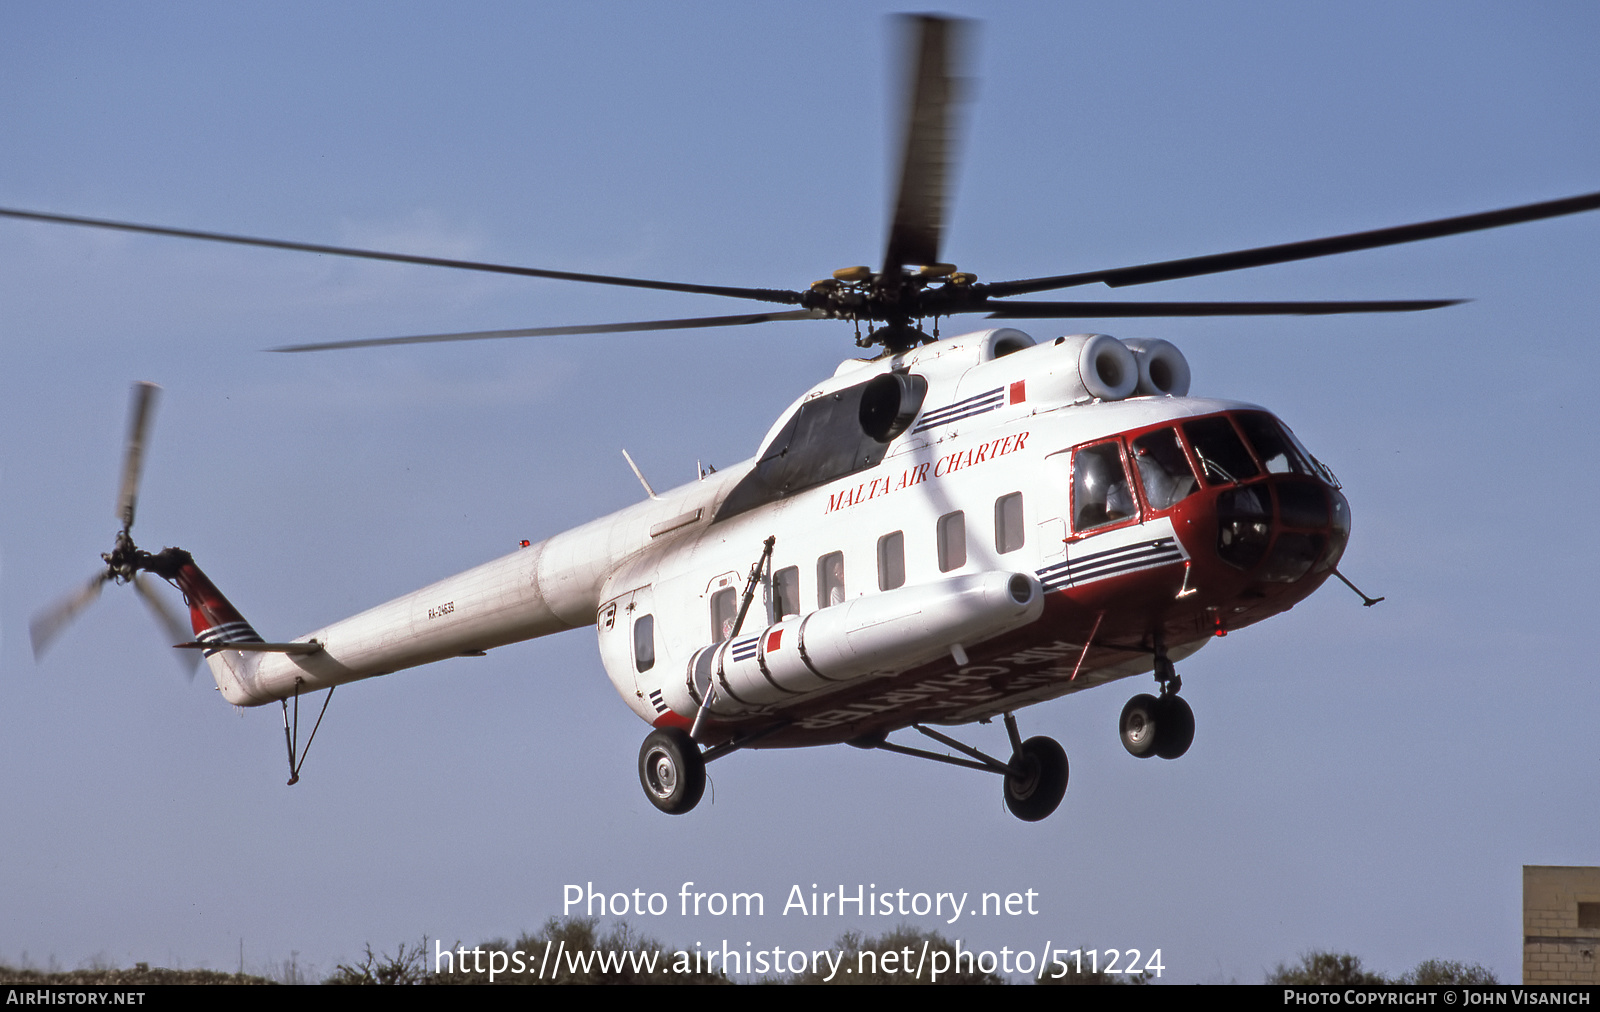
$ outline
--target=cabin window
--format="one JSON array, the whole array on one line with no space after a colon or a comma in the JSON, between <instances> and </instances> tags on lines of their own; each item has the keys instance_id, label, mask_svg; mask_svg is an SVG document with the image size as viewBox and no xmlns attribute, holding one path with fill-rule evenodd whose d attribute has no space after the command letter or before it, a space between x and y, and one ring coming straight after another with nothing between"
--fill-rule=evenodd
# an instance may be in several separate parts
<instances>
[{"instance_id":1,"label":"cabin window","mask_svg":"<svg viewBox=\"0 0 1600 1012\"><path fill-rule=\"evenodd\" d=\"M773 604L775 621L800 614L800 593L798 567L790 566L776 572L773 576Z\"/></svg>"},{"instance_id":2,"label":"cabin window","mask_svg":"<svg viewBox=\"0 0 1600 1012\"><path fill-rule=\"evenodd\" d=\"M1133 456L1149 507L1156 511L1168 509L1197 490L1198 482L1180 443L1175 429L1167 428L1145 434L1133 442Z\"/></svg>"},{"instance_id":3,"label":"cabin window","mask_svg":"<svg viewBox=\"0 0 1600 1012\"><path fill-rule=\"evenodd\" d=\"M636 619L633 628L633 641L636 670L641 673L650 670L655 662L655 654L653 630L653 614L646 614Z\"/></svg>"},{"instance_id":4,"label":"cabin window","mask_svg":"<svg viewBox=\"0 0 1600 1012\"><path fill-rule=\"evenodd\" d=\"M877 544L878 582L879 590L889 590L903 586L905 582L904 532L897 531L880 537Z\"/></svg>"},{"instance_id":5,"label":"cabin window","mask_svg":"<svg viewBox=\"0 0 1600 1012\"><path fill-rule=\"evenodd\" d=\"M1074 455L1073 472L1073 529L1078 532L1117 523L1135 516L1135 508L1127 476L1123 466L1119 444L1113 441L1079 449Z\"/></svg>"},{"instance_id":6,"label":"cabin window","mask_svg":"<svg viewBox=\"0 0 1600 1012\"><path fill-rule=\"evenodd\" d=\"M966 564L967 553L964 511L955 511L939 518L936 533L939 567L941 572L949 572L960 568Z\"/></svg>"},{"instance_id":7,"label":"cabin window","mask_svg":"<svg viewBox=\"0 0 1600 1012\"><path fill-rule=\"evenodd\" d=\"M1021 548L1025 540L1025 535L1022 492L1018 491L1001 497L995 501L995 545L997 553L1005 554Z\"/></svg>"},{"instance_id":8,"label":"cabin window","mask_svg":"<svg viewBox=\"0 0 1600 1012\"><path fill-rule=\"evenodd\" d=\"M842 552L835 552L820 557L817 564L818 580L818 607L827 607L831 605L843 603L845 595L844 561Z\"/></svg>"},{"instance_id":9,"label":"cabin window","mask_svg":"<svg viewBox=\"0 0 1600 1012\"><path fill-rule=\"evenodd\" d=\"M737 616L737 596L735 588L729 587L715 592L711 599L712 642L718 642L731 638L734 633L734 626Z\"/></svg>"}]
</instances>

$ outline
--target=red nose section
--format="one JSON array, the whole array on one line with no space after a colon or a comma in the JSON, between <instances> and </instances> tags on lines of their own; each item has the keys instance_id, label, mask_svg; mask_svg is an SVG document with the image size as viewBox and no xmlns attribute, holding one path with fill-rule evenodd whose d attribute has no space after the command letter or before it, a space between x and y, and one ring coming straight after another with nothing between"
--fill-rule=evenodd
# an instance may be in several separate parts
<instances>
[{"instance_id":1,"label":"red nose section","mask_svg":"<svg viewBox=\"0 0 1600 1012\"><path fill-rule=\"evenodd\" d=\"M1100 641L1137 644L1158 635L1171 645L1222 634L1286 611L1313 593L1331 575L1346 548L1351 528L1349 503L1331 480L1325 480L1303 451L1294 450L1268 415L1242 412L1244 429L1252 434L1254 456L1226 416L1203 417L1182 427L1189 444L1181 443L1170 425L1127 436L1135 467L1124 470L1117 442L1105 441L1076 451L1073 476L1074 517L1085 533L1068 539L1069 558L1039 574L1053 594L1052 613L1075 635L1085 635L1103 615L1107 626L1098 630ZM1145 533L1147 523L1169 519L1176 542ZM1138 487L1128 480L1137 472Z\"/></svg>"},{"instance_id":2,"label":"red nose section","mask_svg":"<svg viewBox=\"0 0 1600 1012\"><path fill-rule=\"evenodd\" d=\"M1350 506L1340 491L1314 478L1298 475L1267 475L1249 483L1202 490L1174 507L1171 515L1176 533L1192 562L1183 584L1186 592L1179 611L1198 612L1195 630L1220 635L1290 609L1321 586L1341 559L1350 535Z\"/></svg>"},{"instance_id":3,"label":"red nose section","mask_svg":"<svg viewBox=\"0 0 1600 1012\"><path fill-rule=\"evenodd\" d=\"M1350 535L1350 507L1341 492L1315 479L1292 475L1274 475L1246 484L1206 490L1177 505L1172 512L1175 527L1191 555L1217 560L1252 582L1289 585L1311 574L1328 573L1340 560Z\"/></svg>"}]
</instances>

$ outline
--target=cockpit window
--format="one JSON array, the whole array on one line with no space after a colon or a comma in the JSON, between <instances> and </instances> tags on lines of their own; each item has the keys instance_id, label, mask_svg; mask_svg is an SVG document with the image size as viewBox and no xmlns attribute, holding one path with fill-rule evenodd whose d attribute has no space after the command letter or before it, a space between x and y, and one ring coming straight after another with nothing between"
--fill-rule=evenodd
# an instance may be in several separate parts
<instances>
[{"instance_id":1,"label":"cockpit window","mask_svg":"<svg viewBox=\"0 0 1600 1012\"><path fill-rule=\"evenodd\" d=\"M1226 416L1213 416L1183 423L1183 430L1194 450L1208 484L1234 484L1254 477L1261 473Z\"/></svg>"},{"instance_id":2,"label":"cockpit window","mask_svg":"<svg viewBox=\"0 0 1600 1012\"><path fill-rule=\"evenodd\" d=\"M1074 455L1073 472L1073 528L1079 532L1116 523L1134 517L1136 510L1128 479L1123 466L1119 443L1107 442L1079 449Z\"/></svg>"},{"instance_id":3,"label":"cockpit window","mask_svg":"<svg viewBox=\"0 0 1600 1012\"><path fill-rule=\"evenodd\" d=\"M1133 442L1133 455L1150 509L1157 511L1164 510L1176 504L1197 490L1199 484L1181 445L1175 429L1167 428L1145 434Z\"/></svg>"},{"instance_id":4,"label":"cockpit window","mask_svg":"<svg viewBox=\"0 0 1600 1012\"><path fill-rule=\"evenodd\" d=\"M1238 423L1269 473L1292 473L1309 475L1315 474L1274 419L1267 415L1255 413L1242 413L1237 416Z\"/></svg>"},{"instance_id":5,"label":"cockpit window","mask_svg":"<svg viewBox=\"0 0 1600 1012\"><path fill-rule=\"evenodd\" d=\"M1290 428L1280 420L1276 420L1285 436L1302 460L1309 462L1313 472L1325 482L1337 489L1343 486L1331 469L1307 450Z\"/></svg>"}]
</instances>

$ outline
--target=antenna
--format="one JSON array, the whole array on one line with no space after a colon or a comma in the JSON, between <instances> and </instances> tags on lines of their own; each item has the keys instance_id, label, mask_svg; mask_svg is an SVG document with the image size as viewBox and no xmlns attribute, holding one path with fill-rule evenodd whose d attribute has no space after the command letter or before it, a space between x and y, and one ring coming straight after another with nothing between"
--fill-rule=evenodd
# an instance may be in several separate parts
<instances>
[{"instance_id":1,"label":"antenna","mask_svg":"<svg viewBox=\"0 0 1600 1012\"><path fill-rule=\"evenodd\" d=\"M625 448L624 447L621 451L629 466L644 488L651 499L660 499L646 479Z\"/></svg>"}]
</instances>

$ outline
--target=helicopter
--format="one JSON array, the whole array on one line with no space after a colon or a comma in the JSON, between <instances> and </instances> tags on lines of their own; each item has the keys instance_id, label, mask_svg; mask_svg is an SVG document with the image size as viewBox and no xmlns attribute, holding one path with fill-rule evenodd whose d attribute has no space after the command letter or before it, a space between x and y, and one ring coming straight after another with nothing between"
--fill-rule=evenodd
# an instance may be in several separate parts
<instances>
[{"instance_id":1,"label":"helicopter","mask_svg":"<svg viewBox=\"0 0 1600 1012\"><path fill-rule=\"evenodd\" d=\"M1354 251L1600 208L1596 194L1378 231L1105 271L989 283L940 261L962 35L959 21L919 17L913 22L911 86L897 198L882 268L849 267L800 291L730 288L484 264L10 210L9 217L427 265L758 300L798 308L721 317L380 339L286 348L290 352L410 342L675 329L819 318L851 324L876 357L847 362L785 410L750 460L659 494L644 481L644 502L290 642L265 643L181 549L146 554L132 543L133 506L153 389L138 387L118 512L123 530L90 587L35 622L40 647L107 582L136 582L143 572L174 582L191 608L188 649L203 653L225 698L240 705L295 704L303 693L593 623L604 665L624 701L654 727L640 751L639 777L652 804L674 814L693 809L704 786L704 764L738 750L849 742L999 773L1008 807L1022 819L1044 819L1061 803L1069 773L1064 751L1049 738L1022 739L1014 714L1025 706L1115 679L1153 673L1159 690L1130 698L1118 726L1125 747L1138 757L1181 757L1195 732L1174 666L1210 639L1283 612L1337 573L1351 518L1336 478L1273 415L1248 405L1189 397L1188 365L1173 345L1076 334L1042 342L1007 326L940 340L939 318L980 312L1001 320L1082 316L1194 316L1406 311L1440 308L1451 302L1163 303L1022 302L1012 296L1095 283L1117 287ZM1003 718L1013 755L1000 761L933 728ZM887 741L909 727L969 757L960 760ZM288 733L292 783L298 776L295 732Z\"/></svg>"}]
</instances>

